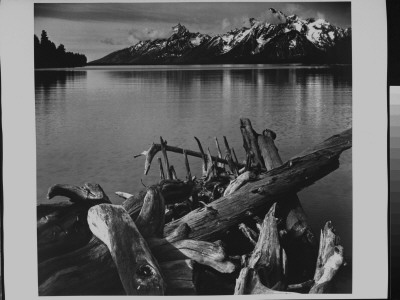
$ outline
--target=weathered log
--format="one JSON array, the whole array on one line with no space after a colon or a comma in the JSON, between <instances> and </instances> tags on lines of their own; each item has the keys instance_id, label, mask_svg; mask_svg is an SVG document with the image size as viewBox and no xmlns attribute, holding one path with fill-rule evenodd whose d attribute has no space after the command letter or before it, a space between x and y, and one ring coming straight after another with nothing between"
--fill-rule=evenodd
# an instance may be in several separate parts
<instances>
[{"instance_id":1,"label":"weathered log","mask_svg":"<svg viewBox=\"0 0 400 300\"><path fill-rule=\"evenodd\" d=\"M144 238L153 237L153 236L161 238L163 236L163 232L165 216L165 205L164 198L158 187L150 187L144 199L144 202L139 215L136 220L135 224L139 229L141 234Z\"/></svg>"},{"instance_id":2,"label":"weathered log","mask_svg":"<svg viewBox=\"0 0 400 300\"><path fill-rule=\"evenodd\" d=\"M266 129L265 129L262 134L262 135L257 134L257 143L259 146L260 151L264 161L266 169L269 170L273 169L273 168L277 167L283 163L279 155L278 150L274 143L275 137L276 139L276 134L272 130Z\"/></svg>"},{"instance_id":3,"label":"weathered log","mask_svg":"<svg viewBox=\"0 0 400 300\"><path fill-rule=\"evenodd\" d=\"M215 137L216 146L218 154L218 158L222 159L223 157L222 158L222 153L220 147L217 137ZM224 164L220 162L219 161L217 166L221 168L224 168L225 164Z\"/></svg>"},{"instance_id":4,"label":"weathered log","mask_svg":"<svg viewBox=\"0 0 400 300\"><path fill-rule=\"evenodd\" d=\"M231 149L233 158L236 165L239 166L240 165L234 149L233 146Z\"/></svg>"},{"instance_id":5,"label":"weathered log","mask_svg":"<svg viewBox=\"0 0 400 300\"><path fill-rule=\"evenodd\" d=\"M192 193L195 184L191 181L171 180L164 180L159 183L160 189L163 196L166 204L180 203L188 200Z\"/></svg>"},{"instance_id":6,"label":"weathered log","mask_svg":"<svg viewBox=\"0 0 400 300\"><path fill-rule=\"evenodd\" d=\"M268 208L275 202L286 197L287 193L295 193L308 186L338 168L339 164L339 156L345 150L351 147L351 136L350 134L348 142L336 145L332 140L326 143L326 147L312 153L294 159L277 168L262 174L259 181L248 183L236 192L228 196L221 197L204 208L198 208L180 219L166 224L164 231L166 235L181 223L187 223L192 230L189 236L190 239L211 240L215 240L225 233L227 229L243 221L248 217L247 211L255 211L263 207Z\"/></svg>"},{"instance_id":7,"label":"weathered log","mask_svg":"<svg viewBox=\"0 0 400 300\"><path fill-rule=\"evenodd\" d=\"M162 163L162 159L159 157L158 156L158 161L160 173L160 178L161 180L165 180L165 178L166 180L165 175Z\"/></svg>"},{"instance_id":8,"label":"weathered log","mask_svg":"<svg viewBox=\"0 0 400 300\"><path fill-rule=\"evenodd\" d=\"M92 235L92 234L88 227L86 219L86 215L89 207L78 203L52 206L52 208L58 207L57 210L47 214L39 219L37 223L37 235L38 261L40 262L45 260L77 249L88 243ZM44 204L37 207L38 211L43 210Z\"/></svg>"},{"instance_id":9,"label":"weathered log","mask_svg":"<svg viewBox=\"0 0 400 300\"><path fill-rule=\"evenodd\" d=\"M168 157L166 148L167 142L162 139L164 138L160 137L160 142L161 150L164 160L166 176L166 179L170 179L169 180L173 179L172 176L171 170L170 169Z\"/></svg>"},{"instance_id":10,"label":"weathered log","mask_svg":"<svg viewBox=\"0 0 400 300\"><path fill-rule=\"evenodd\" d=\"M192 181L192 177L189 163L187 155L187 151L185 149L183 152L185 162L186 174L186 180L188 181Z\"/></svg>"},{"instance_id":11,"label":"weathered log","mask_svg":"<svg viewBox=\"0 0 400 300\"><path fill-rule=\"evenodd\" d=\"M69 198L69 201L73 202L86 203L90 205L95 205L101 203L111 203L109 199L100 186L101 185L90 183L84 183L82 187L66 184L56 184L50 187L47 194L47 198L51 199L56 196L63 196Z\"/></svg>"},{"instance_id":12,"label":"weathered log","mask_svg":"<svg viewBox=\"0 0 400 300\"><path fill-rule=\"evenodd\" d=\"M153 143L148 150L144 151L140 154L134 156L134 158L136 158L140 156L145 156L145 163L144 174L147 175L151 165L151 163L155 155L160 151L161 151L161 145L159 144ZM172 152L182 154L185 149L178 147L173 146L165 145L165 149L170 152ZM203 157L202 153L186 149L187 155L200 158L204 158ZM213 159L220 163L227 165L229 163L224 159L216 157L213 157ZM245 165L240 164L239 167L243 167ZM196 140L198 139L195 136Z\"/></svg>"},{"instance_id":13,"label":"weathered log","mask_svg":"<svg viewBox=\"0 0 400 300\"><path fill-rule=\"evenodd\" d=\"M318 256L314 278L314 284L308 293L325 293L329 291L331 287L332 281L339 269L344 263L343 251L343 247L339 245L340 239L335 233L331 222L328 221L321 232Z\"/></svg>"},{"instance_id":14,"label":"weathered log","mask_svg":"<svg viewBox=\"0 0 400 300\"><path fill-rule=\"evenodd\" d=\"M115 264L107 247L94 236L88 244L74 251L47 260L39 263L38 270L39 296L43 296L92 295L118 295L125 294L115 265Z\"/></svg>"},{"instance_id":15,"label":"weathered log","mask_svg":"<svg viewBox=\"0 0 400 300\"><path fill-rule=\"evenodd\" d=\"M254 246L257 244L258 237L259 235L254 231L243 223L240 223L239 226L239 228L242 232L247 238Z\"/></svg>"},{"instance_id":16,"label":"weathered log","mask_svg":"<svg viewBox=\"0 0 400 300\"><path fill-rule=\"evenodd\" d=\"M288 192L296 192L328 174L338 167L338 159L342 151L351 147L351 134L346 137L344 143L335 144L336 139L332 139L325 143L325 146L317 151L292 160L282 166L262 175L260 181L249 183L230 196L222 197L203 208L194 210L186 216L165 226L164 235L167 236L180 226L187 223L192 231L185 238L198 239L208 241L214 241L225 234L228 229L249 218L248 211L255 211L269 207ZM97 240L92 239L87 245L73 252L51 259L39 264L39 295L57 295L118 294L122 289L116 269L107 248ZM123 207L128 208L130 215L137 215L143 202L144 195L142 191L133 198L124 202ZM166 198L162 187L161 189L162 195ZM96 277L96 281L91 280Z\"/></svg>"},{"instance_id":17,"label":"weathered log","mask_svg":"<svg viewBox=\"0 0 400 300\"><path fill-rule=\"evenodd\" d=\"M243 186L249 182L255 181L257 180L257 176L254 172L248 171L246 171L231 181L230 183L227 187L224 192L224 196L226 196L230 195L238 190Z\"/></svg>"},{"instance_id":18,"label":"weathered log","mask_svg":"<svg viewBox=\"0 0 400 300\"><path fill-rule=\"evenodd\" d=\"M175 169L173 165L171 165L170 168L170 173L172 177L172 180L178 180L178 179Z\"/></svg>"},{"instance_id":19,"label":"weathered log","mask_svg":"<svg viewBox=\"0 0 400 300\"><path fill-rule=\"evenodd\" d=\"M209 266L222 273L231 273L235 271L235 265L227 259L227 256L222 246L214 243L196 240L180 240L170 243L165 243L151 248L153 254L157 257L159 262L187 259L188 258L200 264Z\"/></svg>"},{"instance_id":20,"label":"weathered log","mask_svg":"<svg viewBox=\"0 0 400 300\"><path fill-rule=\"evenodd\" d=\"M111 258L105 246L95 240L90 242L87 246L62 257L47 261L39 265L39 291L40 295L54 295L105 294L119 294L118 288L120 285L118 276L114 265L110 263ZM186 259L188 256L194 258L197 262L206 264L211 266L222 272L234 272L234 265L225 259L224 251L219 246L209 243L198 241L183 241L172 245L174 249L179 249L174 253L181 255L169 256L172 259ZM182 224L168 236L164 239L159 239L153 238L149 240L151 249L164 261L166 256L165 251L157 253L157 249L171 249L171 244L186 237L190 229L186 224ZM100 288L95 285L84 283L85 289L83 290L82 285L86 280L90 280L90 275L96 272L103 275L104 285ZM171 281L175 285L168 290L178 294L183 294L181 281ZM70 283L68 290L61 284L60 280ZM140 215L147 210L145 202L141 211ZM70 280L70 276L80 278L80 281ZM73 266L80 266L78 269ZM185 285L190 285L187 281ZM90 252L89 256L85 255Z\"/></svg>"},{"instance_id":21,"label":"weathered log","mask_svg":"<svg viewBox=\"0 0 400 300\"><path fill-rule=\"evenodd\" d=\"M158 184L153 186L158 186L164 198L166 204L170 204L178 202L182 202L188 199L192 194L192 192L194 185L192 181L186 182L179 180L163 180ZM132 219L136 219L142 207L144 198L147 192L147 189L144 189L135 194L130 198L129 198L122 203L125 210L131 215Z\"/></svg>"},{"instance_id":22,"label":"weathered log","mask_svg":"<svg viewBox=\"0 0 400 300\"><path fill-rule=\"evenodd\" d=\"M296 284L292 284L288 285L287 290L288 291L302 290L307 289L309 290L312 286L314 284L314 280L313 279L300 283Z\"/></svg>"},{"instance_id":23,"label":"weathered log","mask_svg":"<svg viewBox=\"0 0 400 300\"><path fill-rule=\"evenodd\" d=\"M226 136L223 136L225 148L226 150L226 154L225 156L230 170L234 175L236 178L239 174L239 172L238 167L233 160L232 156L232 152L227 140Z\"/></svg>"},{"instance_id":24,"label":"weathered log","mask_svg":"<svg viewBox=\"0 0 400 300\"><path fill-rule=\"evenodd\" d=\"M123 292L122 286L114 263L106 246L97 239L93 237L86 245L73 251L58 256L39 263L38 269L39 281L39 295L117 295ZM142 208L144 199L148 190L143 190L123 202L122 207L127 210L132 219L136 220ZM178 194L187 193L187 199L191 193L191 187L187 188L184 182L166 181L159 184L162 193L164 188L166 193L169 197L173 197L175 190ZM176 240L187 238L187 233L190 229L185 223L173 230L166 240L168 243ZM93 282L92 277L97 275L102 277ZM177 291L180 286L175 286L173 290ZM68 281L68 285L64 284Z\"/></svg>"},{"instance_id":25,"label":"weathered log","mask_svg":"<svg viewBox=\"0 0 400 300\"><path fill-rule=\"evenodd\" d=\"M265 167L265 165L258 145L257 138L258 134L256 133L252 127L250 120L246 118L241 118L240 121L240 127L243 139L243 146L246 151L250 156L255 165L260 167L261 168Z\"/></svg>"},{"instance_id":26,"label":"weathered log","mask_svg":"<svg viewBox=\"0 0 400 300\"><path fill-rule=\"evenodd\" d=\"M125 200L126 200L134 196L134 195L129 193L118 191L114 193L116 194L116 195Z\"/></svg>"},{"instance_id":27,"label":"weathered log","mask_svg":"<svg viewBox=\"0 0 400 300\"><path fill-rule=\"evenodd\" d=\"M190 231L190 229L188 225L184 223L179 226L167 236L163 238L157 238L153 237L147 238L147 242L150 248L153 249L158 247L162 247L165 245L171 244L171 243L182 240L187 238Z\"/></svg>"},{"instance_id":28,"label":"weathered log","mask_svg":"<svg viewBox=\"0 0 400 300\"><path fill-rule=\"evenodd\" d=\"M275 208L276 204L274 204L266 215L263 222L258 240L253 251L244 268L242 269L236 282L235 294L255 294L272 293L277 290L285 290L286 288L287 259L284 251L280 244L276 218L275 217Z\"/></svg>"},{"instance_id":29,"label":"weathered log","mask_svg":"<svg viewBox=\"0 0 400 300\"><path fill-rule=\"evenodd\" d=\"M313 271L313 265L317 256L317 246L313 232L307 221L307 217L296 194L288 194L284 200L278 202L276 210L278 216L284 220L285 228L287 234L285 239L286 243L286 248L290 265L291 265L289 277L291 282L295 282L304 281L312 277ZM282 161L274 141L277 135L272 131L266 128L261 135L258 135L258 142L267 170L273 169L282 165Z\"/></svg>"},{"instance_id":30,"label":"weathered log","mask_svg":"<svg viewBox=\"0 0 400 300\"><path fill-rule=\"evenodd\" d=\"M204 174L203 172L203 177L205 174L205 181L211 181L214 176L215 167L213 161L211 153L209 148L207 149L206 162L206 169Z\"/></svg>"},{"instance_id":31,"label":"weathered log","mask_svg":"<svg viewBox=\"0 0 400 300\"><path fill-rule=\"evenodd\" d=\"M277 224L277 220L275 217L275 210L276 204L274 204L266 215L264 219L257 243L249 259L248 266L252 269L254 269L259 276L262 282L266 287L276 290L282 290L286 289L287 283L286 275L287 273L287 258L284 250L280 244Z\"/></svg>"},{"instance_id":32,"label":"weathered log","mask_svg":"<svg viewBox=\"0 0 400 300\"><path fill-rule=\"evenodd\" d=\"M271 289L265 286L261 281L258 274L255 270L248 267L244 267L241 271L237 279L235 288L234 295L238 295L261 294L282 294L280 295L289 294L297 294L292 292L279 291Z\"/></svg>"},{"instance_id":33,"label":"weathered log","mask_svg":"<svg viewBox=\"0 0 400 300\"><path fill-rule=\"evenodd\" d=\"M311 153L324 149L329 145L333 147L342 147L346 145L350 145L351 148L352 138L352 128L350 128L338 134L336 134L330 137L318 144L310 147L299 153L290 159L294 159L305 155Z\"/></svg>"},{"instance_id":34,"label":"weathered log","mask_svg":"<svg viewBox=\"0 0 400 300\"><path fill-rule=\"evenodd\" d=\"M56 196L63 196L68 197L72 204L57 204L52 207L48 205L39 205L37 208L38 221L37 222L37 233L38 261L40 262L55 256L61 255L79 248L88 243L92 235L88 227L86 218L88 209L94 205L102 203L110 203L109 199L101 187L98 184L86 183L81 187L64 184L56 184L49 188L47 197L50 199Z\"/></svg>"},{"instance_id":35,"label":"weathered log","mask_svg":"<svg viewBox=\"0 0 400 300\"><path fill-rule=\"evenodd\" d=\"M164 282L157 262L154 258L145 240L142 236L127 212L120 206L108 204L100 204L89 209L88 216L88 222L91 230L102 242L106 244L116 265L122 284L127 295L163 295L165 290Z\"/></svg>"},{"instance_id":36,"label":"weathered log","mask_svg":"<svg viewBox=\"0 0 400 300\"><path fill-rule=\"evenodd\" d=\"M202 161L202 177L207 178L208 176L208 169L209 171L208 160L206 154L205 154L202 146L200 140L196 137L194 137L197 143L199 148Z\"/></svg>"},{"instance_id":37,"label":"weathered log","mask_svg":"<svg viewBox=\"0 0 400 300\"><path fill-rule=\"evenodd\" d=\"M170 261L164 262L160 262L159 265L162 271L165 280L166 286L166 295L196 295L196 287L194 283L194 262L188 258L183 260Z\"/></svg>"}]
</instances>

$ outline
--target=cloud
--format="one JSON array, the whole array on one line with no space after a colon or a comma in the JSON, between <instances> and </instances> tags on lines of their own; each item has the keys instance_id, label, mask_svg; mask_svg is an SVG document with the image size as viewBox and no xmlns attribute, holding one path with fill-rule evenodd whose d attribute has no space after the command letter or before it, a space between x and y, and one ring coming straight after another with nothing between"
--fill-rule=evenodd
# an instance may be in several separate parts
<instances>
[{"instance_id":1,"label":"cloud","mask_svg":"<svg viewBox=\"0 0 400 300\"><path fill-rule=\"evenodd\" d=\"M111 38L105 38L99 41L101 42L101 43L109 45L116 45L117 43Z\"/></svg>"},{"instance_id":2,"label":"cloud","mask_svg":"<svg viewBox=\"0 0 400 300\"><path fill-rule=\"evenodd\" d=\"M222 20L222 30L224 30L231 26L231 24L228 18L226 18Z\"/></svg>"},{"instance_id":3,"label":"cloud","mask_svg":"<svg viewBox=\"0 0 400 300\"><path fill-rule=\"evenodd\" d=\"M325 14L321 13L322 12L317 12L317 19L326 19Z\"/></svg>"},{"instance_id":4,"label":"cloud","mask_svg":"<svg viewBox=\"0 0 400 300\"><path fill-rule=\"evenodd\" d=\"M300 4L294 3L287 3L284 9L284 13L288 15L297 14L303 10L303 8Z\"/></svg>"},{"instance_id":5,"label":"cloud","mask_svg":"<svg viewBox=\"0 0 400 300\"><path fill-rule=\"evenodd\" d=\"M158 29L148 28L147 27L138 29L137 28L129 30L129 35L128 40L133 44L135 44L140 41L152 40L159 39L168 38L172 33L172 29Z\"/></svg>"},{"instance_id":6,"label":"cloud","mask_svg":"<svg viewBox=\"0 0 400 300\"><path fill-rule=\"evenodd\" d=\"M251 25L249 19L250 18L246 15L247 16L242 16L241 18L241 22L243 27L250 27Z\"/></svg>"}]
</instances>

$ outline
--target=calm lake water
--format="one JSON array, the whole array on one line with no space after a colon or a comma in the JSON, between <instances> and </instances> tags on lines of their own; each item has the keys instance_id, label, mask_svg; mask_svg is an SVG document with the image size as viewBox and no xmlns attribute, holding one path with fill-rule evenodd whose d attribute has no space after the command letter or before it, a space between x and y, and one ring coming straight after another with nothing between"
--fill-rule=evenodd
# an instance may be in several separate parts
<instances>
[{"instance_id":1,"label":"calm lake water","mask_svg":"<svg viewBox=\"0 0 400 300\"><path fill-rule=\"evenodd\" d=\"M194 136L198 137L205 148L210 147L212 154L216 154L214 136L222 143L224 134L240 159L244 159L244 153L239 125L239 117L249 117L257 133L268 127L277 133L276 145L284 162L306 148L352 126L352 86L351 67L345 66L242 65L236 66L107 67L66 70L43 70L35 72L36 96L37 169L37 195L38 203L46 202L47 189L54 183L67 183L79 185L85 182L95 182L100 184L115 203L122 203L121 199L114 195L115 191L135 192L143 187L140 180L148 186L158 180L158 166L156 160L147 176L143 175L144 157L133 159L134 155L148 149L152 142L159 142L160 135L171 145L197 150ZM342 240L346 253L345 257L351 258L352 244L352 168L351 149L342 153L340 168L298 194L316 234L327 220L331 220ZM182 155L168 154L180 178L185 176ZM200 162L198 158L189 157L193 174L200 175Z\"/></svg>"}]
</instances>

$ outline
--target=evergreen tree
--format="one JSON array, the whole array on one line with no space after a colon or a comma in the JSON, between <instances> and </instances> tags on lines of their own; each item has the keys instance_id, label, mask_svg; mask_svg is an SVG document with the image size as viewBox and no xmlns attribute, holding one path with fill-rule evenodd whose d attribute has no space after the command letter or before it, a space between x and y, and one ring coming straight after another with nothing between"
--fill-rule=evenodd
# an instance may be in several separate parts
<instances>
[{"instance_id":1,"label":"evergreen tree","mask_svg":"<svg viewBox=\"0 0 400 300\"><path fill-rule=\"evenodd\" d=\"M49 40L46 30L42 30L40 41L38 37L34 35L35 64L35 68L60 67L72 67L83 66L87 64L87 60L85 55L69 52L66 51L65 46L61 43L57 48L54 43Z\"/></svg>"}]
</instances>

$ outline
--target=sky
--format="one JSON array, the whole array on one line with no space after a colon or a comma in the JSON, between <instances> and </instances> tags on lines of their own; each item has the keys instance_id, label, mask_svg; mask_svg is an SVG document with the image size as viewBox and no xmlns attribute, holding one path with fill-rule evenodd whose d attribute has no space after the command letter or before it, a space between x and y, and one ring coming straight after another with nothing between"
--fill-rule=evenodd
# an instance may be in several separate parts
<instances>
[{"instance_id":1,"label":"sky","mask_svg":"<svg viewBox=\"0 0 400 300\"><path fill-rule=\"evenodd\" d=\"M337 26L345 28L351 27L351 7L350 2L221 2L181 2L179 3L42 3L36 3L34 7L35 26L34 30L39 39L42 30L46 30L49 38L57 46L61 43L65 46L66 50L85 54L90 61L100 58L114 51L128 47L142 40L161 38L166 38L171 35L171 27L180 23L193 32L199 32L212 35L226 32L230 30L248 25L248 18L253 17L258 20L273 23L279 22L269 10L270 6L288 15L296 14L300 17L307 18L311 17L324 19Z\"/></svg>"}]
</instances>

